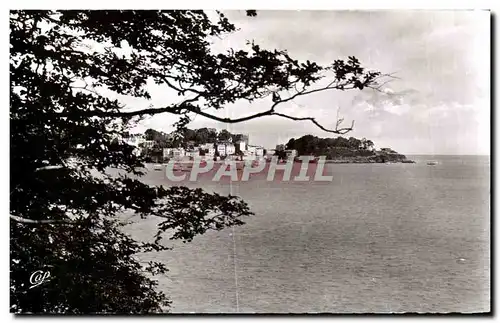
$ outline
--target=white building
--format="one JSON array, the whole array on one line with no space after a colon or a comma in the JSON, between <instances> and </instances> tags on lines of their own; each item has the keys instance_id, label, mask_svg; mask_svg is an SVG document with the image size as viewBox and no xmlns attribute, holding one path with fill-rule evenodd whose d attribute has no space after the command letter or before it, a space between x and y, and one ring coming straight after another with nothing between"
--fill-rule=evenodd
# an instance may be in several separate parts
<instances>
[{"instance_id":1,"label":"white building","mask_svg":"<svg viewBox=\"0 0 500 323\"><path fill-rule=\"evenodd\" d=\"M229 143L227 144L226 145L226 154L229 155L235 154L236 150L236 148L234 144L230 143Z\"/></svg>"},{"instance_id":2,"label":"white building","mask_svg":"<svg viewBox=\"0 0 500 323\"><path fill-rule=\"evenodd\" d=\"M224 144L217 144L217 152L218 152L220 156L226 156L226 145Z\"/></svg>"},{"instance_id":3,"label":"white building","mask_svg":"<svg viewBox=\"0 0 500 323\"><path fill-rule=\"evenodd\" d=\"M215 149L214 147L214 143L207 143L200 145L200 148L207 150L211 149Z\"/></svg>"},{"instance_id":4,"label":"white building","mask_svg":"<svg viewBox=\"0 0 500 323\"><path fill-rule=\"evenodd\" d=\"M214 147L213 146L204 150L207 152L205 154L212 157L215 156L215 151L216 151Z\"/></svg>"},{"instance_id":5,"label":"white building","mask_svg":"<svg viewBox=\"0 0 500 323\"><path fill-rule=\"evenodd\" d=\"M163 158L177 158L184 157L186 154L185 150L182 148L163 148Z\"/></svg>"},{"instance_id":6,"label":"white building","mask_svg":"<svg viewBox=\"0 0 500 323\"><path fill-rule=\"evenodd\" d=\"M245 141L241 141L236 144L239 146L239 150L242 152L244 152L248 149L246 149L247 143Z\"/></svg>"},{"instance_id":7,"label":"white building","mask_svg":"<svg viewBox=\"0 0 500 323\"><path fill-rule=\"evenodd\" d=\"M260 157L264 155L264 148L260 146L258 146L248 145L248 149L247 150L250 154L254 154L256 157Z\"/></svg>"},{"instance_id":8,"label":"white building","mask_svg":"<svg viewBox=\"0 0 500 323\"><path fill-rule=\"evenodd\" d=\"M234 144L233 144L229 142L225 142L221 143L218 143L217 146L217 150L220 156L225 156L230 155L235 153L236 151Z\"/></svg>"}]
</instances>

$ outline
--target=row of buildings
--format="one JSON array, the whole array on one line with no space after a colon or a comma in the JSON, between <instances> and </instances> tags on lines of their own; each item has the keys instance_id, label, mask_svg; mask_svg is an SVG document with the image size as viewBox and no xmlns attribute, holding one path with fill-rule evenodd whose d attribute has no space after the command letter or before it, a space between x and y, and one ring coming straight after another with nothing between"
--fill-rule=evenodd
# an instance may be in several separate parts
<instances>
[{"instance_id":1,"label":"row of buildings","mask_svg":"<svg viewBox=\"0 0 500 323\"><path fill-rule=\"evenodd\" d=\"M183 159L187 157L194 158L199 158L212 159L217 157L221 158L225 158L229 156L234 156L237 158L246 160L251 159L258 159L264 156L265 150L262 146L250 145L248 135L240 135L241 140L233 143L231 137L227 140L207 143L197 145L193 142L187 142L187 148L177 147L179 148L163 148L163 160L172 158L177 159ZM155 147L155 141L151 140L146 140L144 134L131 134L129 137L121 139L126 143L136 147L134 154L140 155L144 149Z\"/></svg>"},{"instance_id":2,"label":"row of buildings","mask_svg":"<svg viewBox=\"0 0 500 323\"><path fill-rule=\"evenodd\" d=\"M166 159L170 158L179 159L187 157L192 158L213 159L218 157L221 158L226 158L230 156L244 160L254 159L258 159L264 156L265 149L261 146L251 145L248 142L248 136L244 136L243 140L233 143L231 139L213 143L207 143L196 146L192 146L186 149L182 148L163 148L163 158Z\"/></svg>"}]
</instances>

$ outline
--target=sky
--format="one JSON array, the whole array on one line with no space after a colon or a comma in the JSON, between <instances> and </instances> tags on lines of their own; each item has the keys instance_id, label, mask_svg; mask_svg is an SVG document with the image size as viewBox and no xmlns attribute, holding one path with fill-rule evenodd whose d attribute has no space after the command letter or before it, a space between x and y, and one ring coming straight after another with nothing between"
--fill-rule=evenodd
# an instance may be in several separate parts
<instances>
[{"instance_id":1,"label":"sky","mask_svg":"<svg viewBox=\"0 0 500 323\"><path fill-rule=\"evenodd\" d=\"M260 11L256 17L247 17L242 10L223 12L241 30L214 43L214 49L243 48L247 40L253 40L262 47L270 49L286 49L291 56L300 60L309 60L324 64L355 55L365 67L397 76L380 91L369 90L332 91L312 94L279 106L279 112L302 117L313 116L326 127L334 128L338 112L348 125L355 119L355 129L344 136L371 139L377 148L389 147L403 154L483 154L490 155L490 14L486 11ZM337 136L323 131L308 121L292 121L275 116L256 119L243 123L228 125L197 116L189 128L211 127L249 135L251 144L274 148L276 144L285 143L291 138L311 134L321 137ZM270 101L264 99L251 103L241 102L215 113L222 116L240 117L269 109ZM158 115L141 122L140 130L151 128L170 132L177 117L169 115ZM137 107L165 104L172 93L151 84L152 102L126 102Z\"/></svg>"}]
</instances>

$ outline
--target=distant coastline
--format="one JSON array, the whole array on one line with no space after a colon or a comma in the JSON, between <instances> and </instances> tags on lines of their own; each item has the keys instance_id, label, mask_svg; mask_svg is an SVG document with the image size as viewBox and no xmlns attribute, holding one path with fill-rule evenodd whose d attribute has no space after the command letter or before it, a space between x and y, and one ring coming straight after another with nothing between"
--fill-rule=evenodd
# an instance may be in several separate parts
<instances>
[{"instance_id":1,"label":"distant coastline","mask_svg":"<svg viewBox=\"0 0 500 323\"><path fill-rule=\"evenodd\" d=\"M291 156L325 156L328 163L416 163L412 160L408 160L406 156L397 152L390 148L384 148L376 149L374 142L366 138L358 139L353 137L345 138L340 136L335 138L321 138L311 135L306 135L296 139L292 138L285 144L277 145L275 153L280 159L285 159Z\"/></svg>"},{"instance_id":2,"label":"distant coastline","mask_svg":"<svg viewBox=\"0 0 500 323\"><path fill-rule=\"evenodd\" d=\"M115 140L122 140L135 147L133 153L144 157L147 162L165 163L172 158L181 160L185 159L192 160L196 158L216 160L255 160L270 159L275 156L282 162L292 158L296 158L300 156L314 156L317 160L321 155L330 164L360 163L364 164L373 163L416 163L390 148L383 148L377 149L373 141L365 138L359 139L352 137L347 138L340 136L333 138L322 138L311 135L305 135L299 138L290 138L286 144L278 144L275 149L267 149L262 146L249 144L249 136L245 134L233 134L225 130L218 131L212 128L203 128L199 129L185 129L181 134L174 132L168 134L151 129L146 130L144 134L126 134L122 137Z\"/></svg>"},{"instance_id":3,"label":"distant coastline","mask_svg":"<svg viewBox=\"0 0 500 323\"><path fill-rule=\"evenodd\" d=\"M414 161L406 158L398 160L385 161L385 162L372 159L368 159L363 157L359 158L357 157L353 157L355 158L337 159L332 159L326 160L326 162L324 163L331 164L350 164L354 163L359 164L365 164L384 163L417 163Z\"/></svg>"}]
</instances>

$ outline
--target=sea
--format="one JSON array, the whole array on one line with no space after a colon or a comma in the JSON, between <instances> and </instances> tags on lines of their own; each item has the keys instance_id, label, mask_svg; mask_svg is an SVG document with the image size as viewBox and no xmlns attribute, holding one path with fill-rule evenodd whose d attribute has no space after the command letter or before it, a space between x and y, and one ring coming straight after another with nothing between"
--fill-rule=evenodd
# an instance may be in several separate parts
<instances>
[{"instance_id":1,"label":"sea","mask_svg":"<svg viewBox=\"0 0 500 323\"><path fill-rule=\"evenodd\" d=\"M490 156L420 156L406 156L416 164L329 164L325 166L333 177L332 181L320 182L268 181L263 177L257 177L245 182L216 182L204 180L183 184L225 194L237 195L247 202L255 215L245 219L245 225L206 233L187 243L166 240L173 250L139 255L141 261L162 260L169 269L168 275L158 277L160 289L172 300L171 313L448 313L452 312L473 313L490 311ZM151 240L159 219L134 219L126 229L133 237L143 240ZM166 180L164 172L151 170L141 179L146 183L160 185L174 185ZM426 165L429 160L436 161L436 165Z\"/></svg>"}]
</instances>

